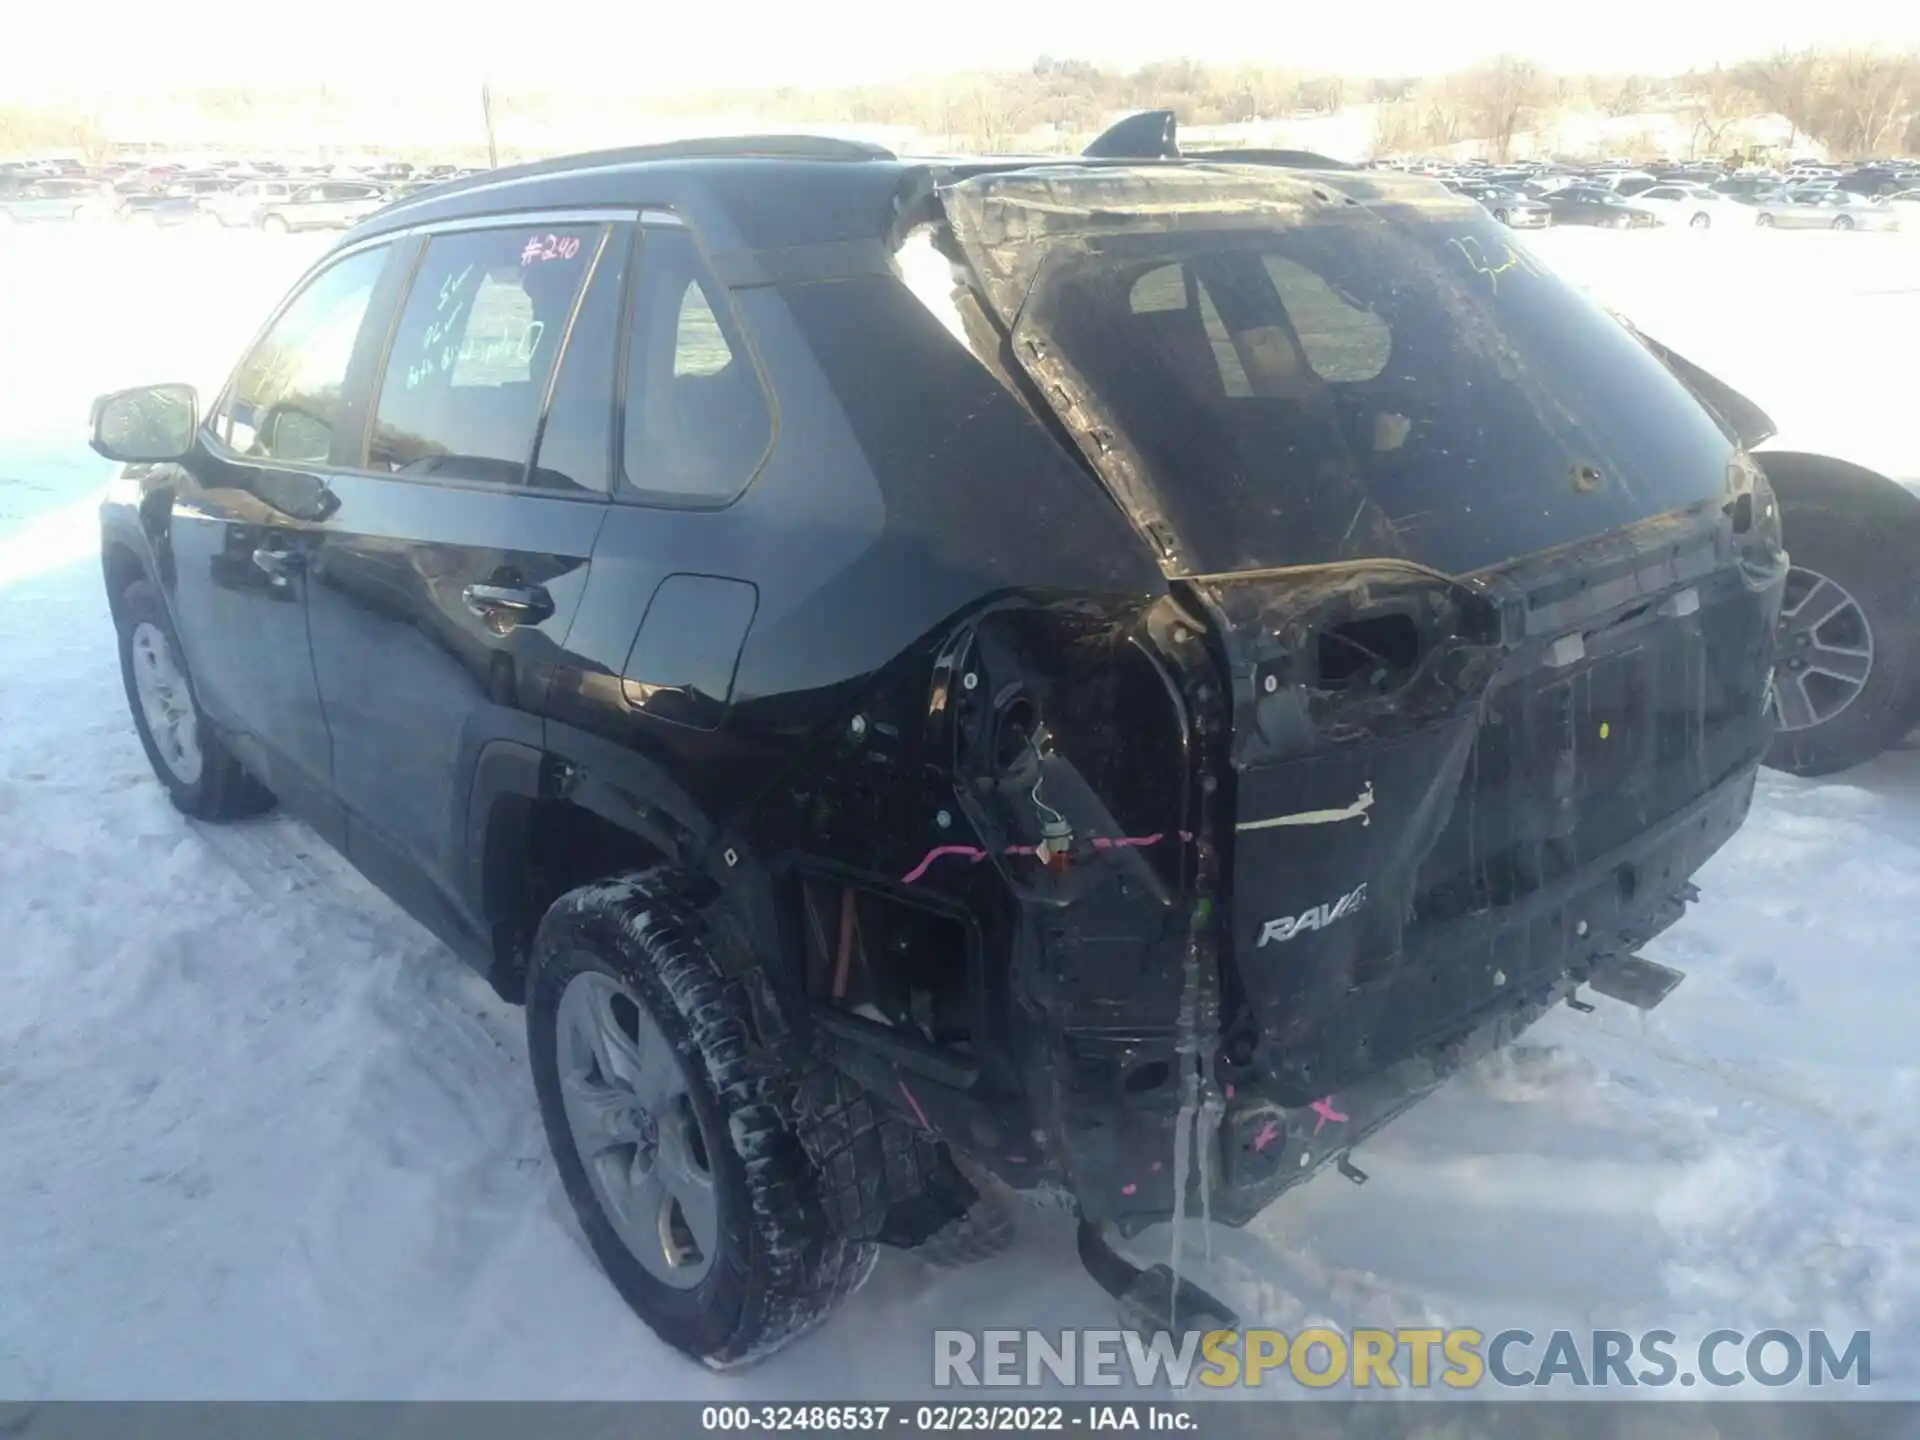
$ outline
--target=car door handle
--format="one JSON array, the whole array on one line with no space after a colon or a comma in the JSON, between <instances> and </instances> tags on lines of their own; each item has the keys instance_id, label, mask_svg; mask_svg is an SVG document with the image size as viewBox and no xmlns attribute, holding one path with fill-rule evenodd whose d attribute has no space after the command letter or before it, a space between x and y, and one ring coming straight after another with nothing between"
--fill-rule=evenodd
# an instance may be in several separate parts
<instances>
[{"instance_id":1,"label":"car door handle","mask_svg":"<svg viewBox=\"0 0 1920 1440\"><path fill-rule=\"evenodd\" d=\"M252 551L252 560L256 568L275 579L285 579L290 577L304 566L304 556L298 551L276 547L262 546Z\"/></svg>"},{"instance_id":2,"label":"car door handle","mask_svg":"<svg viewBox=\"0 0 1920 1440\"><path fill-rule=\"evenodd\" d=\"M538 623L552 616L556 607L544 587L533 585L504 585L477 583L466 586L462 596L468 609L478 617L493 623L506 622L513 624Z\"/></svg>"}]
</instances>

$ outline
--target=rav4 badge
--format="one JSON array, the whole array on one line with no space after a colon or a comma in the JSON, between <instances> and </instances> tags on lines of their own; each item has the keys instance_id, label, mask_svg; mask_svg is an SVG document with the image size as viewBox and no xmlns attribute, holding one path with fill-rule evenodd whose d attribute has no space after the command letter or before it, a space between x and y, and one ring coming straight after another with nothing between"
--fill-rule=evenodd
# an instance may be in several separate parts
<instances>
[{"instance_id":1,"label":"rav4 badge","mask_svg":"<svg viewBox=\"0 0 1920 1440\"><path fill-rule=\"evenodd\" d=\"M1316 931L1356 912L1363 906L1366 898L1367 885L1363 883L1336 901L1315 906L1296 916L1284 916L1266 921L1256 945L1261 948L1270 942L1284 943L1308 931Z\"/></svg>"}]
</instances>

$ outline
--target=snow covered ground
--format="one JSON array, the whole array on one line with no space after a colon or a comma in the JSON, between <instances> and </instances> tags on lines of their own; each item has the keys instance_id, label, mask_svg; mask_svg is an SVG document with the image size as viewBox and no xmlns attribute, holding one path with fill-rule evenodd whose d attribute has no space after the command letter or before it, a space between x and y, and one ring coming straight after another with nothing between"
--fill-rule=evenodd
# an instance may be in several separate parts
<instances>
[{"instance_id":1,"label":"snow covered ground","mask_svg":"<svg viewBox=\"0 0 1920 1440\"><path fill-rule=\"evenodd\" d=\"M969 1272L937 1276L896 1255L828 1328L749 1375L717 1379L663 1350L602 1282L566 1209L533 1106L518 1015L291 820L218 830L185 823L151 777L126 715L96 560L92 493L106 473L80 438L88 398L113 385L174 378L215 381L314 244L251 235L37 231L0 235L0 974L0 1397L890 1397L928 1389L932 1327L1109 1325L1114 1310L1076 1263L1064 1218L1032 1213L1015 1253ZM1909 750L1827 783L1764 776L1752 822L1699 880L1706 898L1651 951L1690 978L1650 1017L1601 999L1595 1015L1556 1012L1515 1052L1466 1075L1363 1149L1364 1189L1330 1175L1287 1197L1247 1233L1216 1235L1207 1279L1253 1322L1568 1328L1872 1330L1874 1394L1920 1396L1920 986L1920 754ZM1839 452L1903 476L1920 476L1910 345L1920 314L1920 245L1869 236L1562 234L1529 241L1539 253Z\"/></svg>"}]
</instances>

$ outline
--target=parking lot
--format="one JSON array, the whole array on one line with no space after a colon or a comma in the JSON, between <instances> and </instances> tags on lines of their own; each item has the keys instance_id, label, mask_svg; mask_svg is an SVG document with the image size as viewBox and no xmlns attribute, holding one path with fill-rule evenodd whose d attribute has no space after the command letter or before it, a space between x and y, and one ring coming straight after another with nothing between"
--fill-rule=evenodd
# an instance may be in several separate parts
<instances>
[{"instance_id":1,"label":"parking lot","mask_svg":"<svg viewBox=\"0 0 1920 1440\"><path fill-rule=\"evenodd\" d=\"M929 1385L929 1328L1108 1326L1113 1307L1076 1263L1066 1217L1035 1210L1015 1251L970 1271L940 1275L893 1254L836 1324L743 1378L714 1378L665 1351L602 1281L565 1205L530 1097L519 1016L291 819L270 818L217 832L182 820L153 779L128 721L99 572L93 507L108 470L83 444L88 400L114 386L180 379L215 388L260 319L326 237L75 224L0 232L0 686L0 921L11 985L0 1015L0 1397L892 1397ZM1874 1393L1920 1398L1920 1374L1901 1361L1920 1340L1920 989L1920 752L1908 748L1826 782L1763 774L1753 819L1699 878L1703 901L1648 952L1689 975L1659 1011L1556 1012L1517 1049L1471 1072L1364 1147L1365 1189L1329 1174L1291 1194L1247 1232L1215 1235L1203 1278L1255 1325L1441 1325L1759 1330L1779 1322L1874 1331ZM1920 235L1555 229L1516 242L1768 407L1787 435L1900 478L1920 478L1912 344L1920 329Z\"/></svg>"}]
</instances>

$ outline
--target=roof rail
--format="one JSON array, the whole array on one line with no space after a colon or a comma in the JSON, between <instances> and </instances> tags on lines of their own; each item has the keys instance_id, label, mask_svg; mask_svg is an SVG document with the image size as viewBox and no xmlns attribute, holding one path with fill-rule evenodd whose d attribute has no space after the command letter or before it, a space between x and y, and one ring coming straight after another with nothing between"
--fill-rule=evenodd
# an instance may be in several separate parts
<instances>
[{"instance_id":1,"label":"roof rail","mask_svg":"<svg viewBox=\"0 0 1920 1440\"><path fill-rule=\"evenodd\" d=\"M474 174L440 182L394 203L391 209L436 200L499 184L536 179L586 168L638 164L657 160L742 158L839 161L859 162L897 159L893 152L872 143L806 134L769 134L697 138L550 157L479 171Z\"/></svg>"},{"instance_id":2,"label":"roof rail","mask_svg":"<svg viewBox=\"0 0 1920 1440\"><path fill-rule=\"evenodd\" d=\"M637 160L655 158L769 158L859 161L897 159L893 152L874 143L807 134L763 134L690 139L634 147L621 153Z\"/></svg>"}]
</instances>

